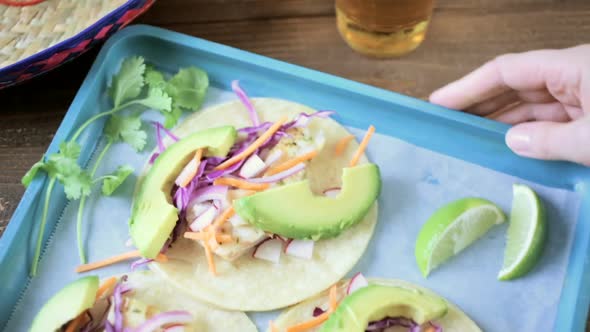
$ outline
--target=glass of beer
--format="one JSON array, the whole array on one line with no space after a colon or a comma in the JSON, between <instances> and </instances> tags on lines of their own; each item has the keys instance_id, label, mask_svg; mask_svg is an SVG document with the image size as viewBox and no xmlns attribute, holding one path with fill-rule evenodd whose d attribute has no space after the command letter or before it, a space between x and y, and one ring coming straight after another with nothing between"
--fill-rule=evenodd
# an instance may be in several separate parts
<instances>
[{"instance_id":1,"label":"glass of beer","mask_svg":"<svg viewBox=\"0 0 590 332\"><path fill-rule=\"evenodd\" d=\"M337 27L342 37L351 48L363 54L378 57L389 57L400 56L416 49L424 39L433 8L434 0L336 0Z\"/></svg>"}]
</instances>

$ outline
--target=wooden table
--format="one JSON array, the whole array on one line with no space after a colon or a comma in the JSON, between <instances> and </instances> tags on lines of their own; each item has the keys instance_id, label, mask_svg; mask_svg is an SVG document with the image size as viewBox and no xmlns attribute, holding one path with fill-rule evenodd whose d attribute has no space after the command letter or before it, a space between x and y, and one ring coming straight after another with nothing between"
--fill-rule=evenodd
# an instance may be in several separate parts
<instances>
[{"instance_id":1,"label":"wooden table","mask_svg":"<svg viewBox=\"0 0 590 332\"><path fill-rule=\"evenodd\" d=\"M379 60L367 58L353 52L340 39L336 30L332 0L159 0L138 22L167 28L362 82L424 99L436 88L463 75L498 54L544 48L561 48L587 42L590 35L590 0L438 0L427 40L417 51L399 59ZM20 179L30 166L38 160L47 147L96 55L96 51L92 51L77 60L45 76L19 86L0 91L0 236L6 226L24 191Z\"/></svg>"}]
</instances>

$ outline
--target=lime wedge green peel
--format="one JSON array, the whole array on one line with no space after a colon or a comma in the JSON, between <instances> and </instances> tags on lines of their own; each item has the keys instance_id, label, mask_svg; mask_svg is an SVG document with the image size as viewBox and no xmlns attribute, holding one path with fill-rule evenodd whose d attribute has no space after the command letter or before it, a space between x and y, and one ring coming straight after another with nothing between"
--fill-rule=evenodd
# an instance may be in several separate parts
<instances>
[{"instance_id":1,"label":"lime wedge green peel","mask_svg":"<svg viewBox=\"0 0 590 332\"><path fill-rule=\"evenodd\" d=\"M527 186L516 184L513 187L513 199L504 258L503 266L498 276L498 280L509 280L517 278L525 274L531 270L537 262L541 254L544 245L546 233L546 221L544 208L542 202L533 190Z\"/></svg>"},{"instance_id":2,"label":"lime wedge green peel","mask_svg":"<svg viewBox=\"0 0 590 332\"><path fill-rule=\"evenodd\" d=\"M437 210L424 224L417 238L415 250L416 261L422 273L425 277L438 266L467 247L486 233L495 225L500 224L506 221L506 217L500 208L490 201L479 198L465 198L450 203Z\"/></svg>"}]
</instances>

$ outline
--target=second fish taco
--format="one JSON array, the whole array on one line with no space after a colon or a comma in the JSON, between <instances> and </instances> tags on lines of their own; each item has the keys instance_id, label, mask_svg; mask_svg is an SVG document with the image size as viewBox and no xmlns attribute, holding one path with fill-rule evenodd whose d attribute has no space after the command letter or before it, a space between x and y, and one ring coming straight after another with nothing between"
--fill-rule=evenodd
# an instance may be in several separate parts
<instances>
[{"instance_id":1,"label":"second fish taco","mask_svg":"<svg viewBox=\"0 0 590 332\"><path fill-rule=\"evenodd\" d=\"M402 280L392 279L366 279L360 272L352 278L340 281L331 287L329 291L325 291L286 310L273 322L267 332L363 332L367 331L376 332L481 332L480 328L459 308L428 289Z\"/></svg>"},{"instance_id":2,"label":"second fish taco","mask_svg":"<svg viewBox=\"0 0 590 332\"><path fill-rule=\"evenodd\" d=\"M221 310L193 299L148 271L144 271L108 278L100 282L97 276L84 277L72 282L53 295L39 311L31 325L30 332L58 331L63 332L129 332L185 332L242 331L253 332L257 329L244 313Z\"/></svg>"}]
</instances>

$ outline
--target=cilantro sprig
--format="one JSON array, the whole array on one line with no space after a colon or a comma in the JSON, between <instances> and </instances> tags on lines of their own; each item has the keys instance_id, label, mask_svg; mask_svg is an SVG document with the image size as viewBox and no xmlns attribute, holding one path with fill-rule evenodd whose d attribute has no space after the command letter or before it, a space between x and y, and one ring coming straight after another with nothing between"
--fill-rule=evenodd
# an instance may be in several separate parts
<instances>
[{"instance_id":1,"label":"cilantro sprig","mask_svg":"<svg viewBox=\"0 0 590 332\"><path fill-rule=\"evenodd\" d=\"M113 173L100 176L95 175L105 155L115 143L126 143L140 153L146 145L147 134L142 128L141 113L150 109L158 111L164 116L165 127L170 128L177 123L184 110L196 111L200 108L209 84L207 74L194 66L182 69L168 81L165 75L145 63L144 58L135 56L125 59L119 70L112 78L111 84L108 88L108 94L112 102L112 109L94 115L81 125L69 140L61 143L58 152L48 155L35 164L22 178L23 186L28 186L40 171L45 172L49 179L44 198L43 214L40 222L34 258L30 273L32 277L36 274L51 196L56 182L62 184L64 192L69 200L80 200L77 216L77 238L79 255L82 263L87 262L82 239L82 227L83 213L86 200L95 184L103 182L101 193L106 196L112 195L134 170L130 165L119 166ZM78 163L81 147L76 141L87 127L95 121L109 116L103 131L107 142L90 171L83 169Z\"/></svg>"}]
</instances>

